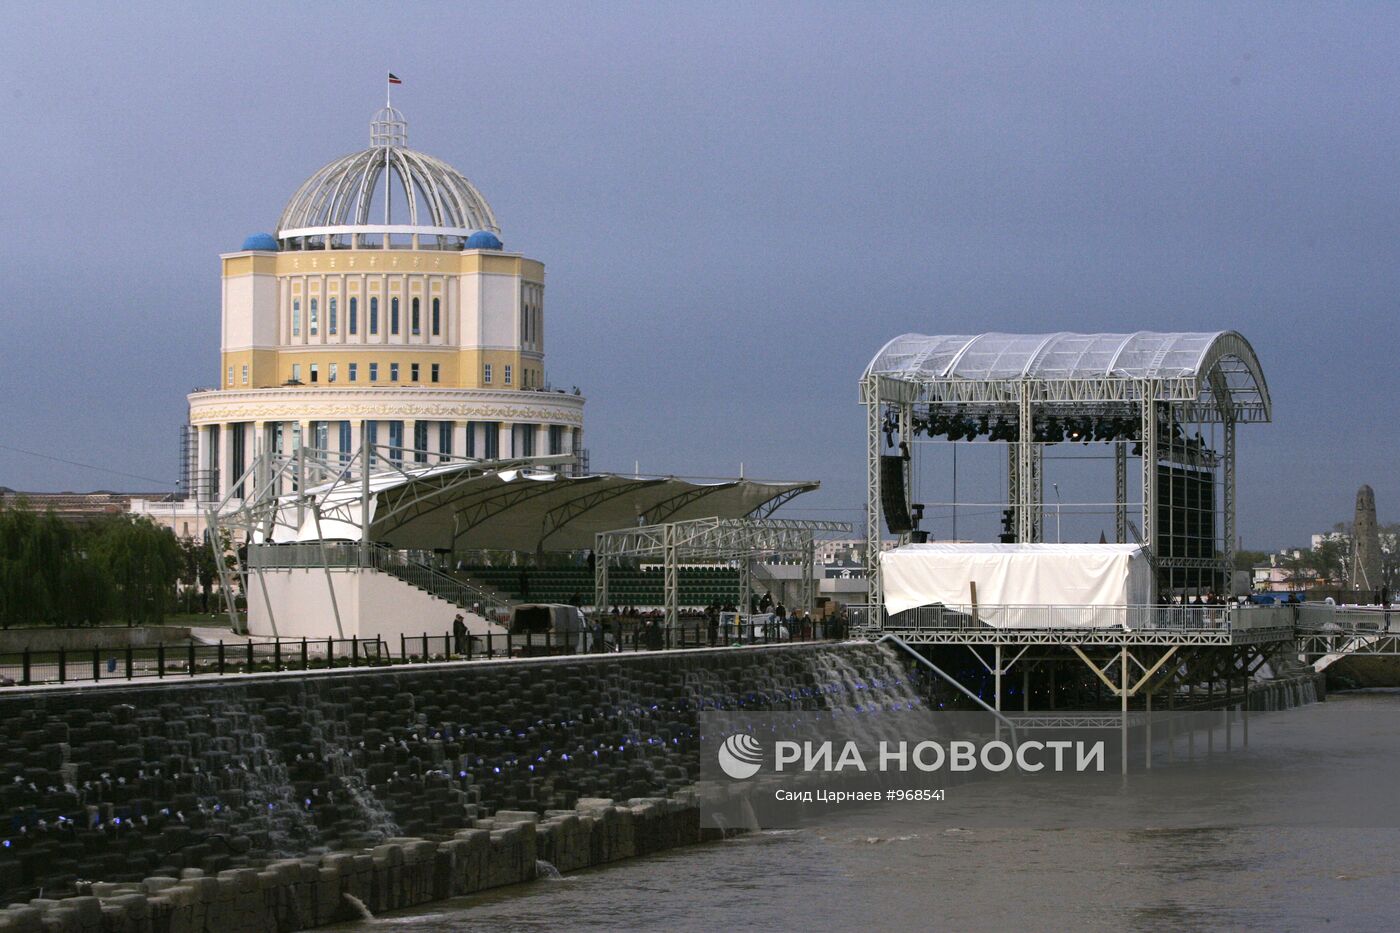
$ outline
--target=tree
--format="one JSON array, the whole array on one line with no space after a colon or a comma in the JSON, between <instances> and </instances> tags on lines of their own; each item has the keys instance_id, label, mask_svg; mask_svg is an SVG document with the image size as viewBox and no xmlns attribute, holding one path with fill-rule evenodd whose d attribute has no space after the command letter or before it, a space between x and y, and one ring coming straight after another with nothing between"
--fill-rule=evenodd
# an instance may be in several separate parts
<instances>
[{"instance_id":1,"label":"tree","mask_svg":"<svg viewBox=\"0 0 1400 933\"><path fill-rule=\"evenodd\" d=\"M1343 586L1347 583L1348 551L1346 542L1340 538L1330 536L1322 539L1319 543L1308 555L1308 564L1325 586Z\"/></svg>"},{"instance_id":2,"label":"tree","mask_svg":"<svg viewBox=\"0 0 1400 933\"><path fill-rule=\"evenodd\" d=\"M86 557L82 550L82 532L50 512L35 513L21 500L15 507L0 507L0 626L68 624L70 620L91 621L99 618L106 607L104 595L84 566Z\"/></svg>"},{"instance_id":3,"label":"tree","mask_svg":"<svg viewBox=\"0 0 1400 933\"><path fill-rule=\"evenodd\" d=\"M1261 551L1239 550L1234 553L1234 569L1238 571L1252 571L1255 566L1269 563L1270 556L1269 552Z\"/></svg>"},{"instance_id":4,"label":"tree","mask_svg":"<svg viewBox=\"0 0 1400 933\"><path fill-rule=\"evenodd\" d=\"M183 564L181 550L172 532L143 517L122 515L112 517L94 525L91 550L96 563L113 587L117 612L129 625L161 623Z\"/></svg>"},{"instance_id":5,"label":"tree","mask_svg":"<svg viewBox=\"0 0 1400 933\"><path fill-rule=\"evenodd\" d=\"M1393 592L1400 583L1400 524L1393 523L1379 526L1378 533L1381 550L1382 585Z\"/></svg>"}]
</instances>

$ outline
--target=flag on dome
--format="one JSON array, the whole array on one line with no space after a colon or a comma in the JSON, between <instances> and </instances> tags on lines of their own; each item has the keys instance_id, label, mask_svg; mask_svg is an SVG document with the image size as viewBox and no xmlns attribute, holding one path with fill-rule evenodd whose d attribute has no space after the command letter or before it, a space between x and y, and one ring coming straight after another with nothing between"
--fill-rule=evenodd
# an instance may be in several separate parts
<instances>
[{"instance_id":1,"label":"flag on dome","mask_svg":"<svg viewBox=\"0 0 1400 933\"><path fill-rule=\"evenodd\" d=\"M388 75L388 83L394 85L401 85L402 83L401 79L391 72Z\"/></svg>"}]
</instances>

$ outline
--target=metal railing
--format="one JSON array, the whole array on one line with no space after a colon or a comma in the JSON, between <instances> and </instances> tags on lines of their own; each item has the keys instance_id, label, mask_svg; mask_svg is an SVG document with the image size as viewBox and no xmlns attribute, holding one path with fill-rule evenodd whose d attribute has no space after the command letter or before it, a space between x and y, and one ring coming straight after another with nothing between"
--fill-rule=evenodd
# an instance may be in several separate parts
<instances>
[{"instance_id":1,"label":"metal railing","mask_svg":"<svg viewBox=\"0 0 1400 933\"><path fill-rule=\"evenodd\" d=\"M139 647L127 646L0 653L0 687L124 680L182 678L276 671L305 671L336 668L374 666L390 662L385 644L379 639L289 639L285 638L204 644L193 643Z\"/></svg>"},{"instance_id":2,"label":"metal railing","mask_svg":"<svg viewBox=\"0 0 1400 933\"><path fill-rule=\"evenodd\" d=\"M893 631L964 631L997 628L1045 630L1109 629L1167 631L1236 631L1293 627L1293 613L1288 607L1243 607L1227 605L1169 605L1090 606L1082 605L936 605L919 607L887 616L882 623L871 624L869 606L852 607L853 622L858 626Z\"/></svg>"},{"instance_id":3,"label":"metal railing","mask_svg":"<svg viewBox=\"0 0 1400 933\"><path fill-rule=\"evenodd\" d=\"M703 619L687 619L672 627L633 619L610 619L578 629L558 632L472 634L459 639L450 633L400 636L397 657L381 638L272 639L202 644L102 647L86 649L0 653L0 688L46 684L173 679L280 671L289 672L465 660L499 660L515 658L825 642L847 637L847 625L834 621L790 622L767 616L752 616L709 623Z\"/></svg>"},{"instance_id":4,"label":"metal railing","mask_svg":"<svg viewBox=\"0 0 1400 933\"><path fill-rule=\"evenodd\" d=\"M484 613L508 609L509 603L496 594L484 590L413 557L408 553L377 544L364 545L352 542L313 544L263 545L251 547L248 552L249 569L374 569L388 573L429 593L465 609L479 603Z\"/></svg>"},{"instance_id":5,"label":"metal railing","mask_svg":"<svg viewBox=\"0 0 1400 933\"><path fill-rule=\"evenodd\" d=\"M650 627L642 620L609 619L580 629L558 632L469 634L460 640L449 633L400 636L400 659L412 663L452 660L487 660L526 657L679 650L749 645L785 644L832 641L846 637L848 627L836 621L785 622L768 615L722 620L712 625L704 619L684 620L669 628L660 623Z\"/></svg>"},{"instance_id":6,"label":"metal railing","mask_svg":"<svg viewBox=\"0 0 1400 933\"><path fill-rule=\"evenodd\" d=\"M1400 629L1400 610L1381 606L1342 606L1323 603L1302 603L1292 608L1296 612L1297 628L1301 631L1323 634L1361 635L1374 634Z\"/></svg>"}]
</instances>

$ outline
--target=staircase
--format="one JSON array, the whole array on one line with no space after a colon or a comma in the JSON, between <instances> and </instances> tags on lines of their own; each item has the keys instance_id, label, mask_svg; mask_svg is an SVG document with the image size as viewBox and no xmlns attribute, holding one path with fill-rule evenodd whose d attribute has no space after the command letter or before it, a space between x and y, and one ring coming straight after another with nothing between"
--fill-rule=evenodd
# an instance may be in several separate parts
<instances>
[{"instance_id":1,"label":"staircase","mask_svg":"<svg viewBox=\"0 0 1400 933\"><path fill-rule=\"evenodd\" d=\"M405 557L402 553L377 546L373 552L372 566L464 610L470 610L474 604L480 604L483 616L493 609L508 610L513 603L494 590L477 586L425 564Z\"/></svg>"}]
</instances>

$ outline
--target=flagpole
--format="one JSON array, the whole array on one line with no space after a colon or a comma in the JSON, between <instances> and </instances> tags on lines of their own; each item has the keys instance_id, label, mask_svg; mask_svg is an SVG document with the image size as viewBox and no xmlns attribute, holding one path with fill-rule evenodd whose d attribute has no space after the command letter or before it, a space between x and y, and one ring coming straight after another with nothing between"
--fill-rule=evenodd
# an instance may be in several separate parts
<instances>
[{"instance_id":1,"label":"flagpole","mask_svg":"<svg viewBox=\"0 0 1400 933\"><path fill-rule=\"evenodd\" d=\"M385 180L384 203L384 223L387 228L390 223L390 165L391 131L385 137L385 161L384 172ZM386 115L386 119L392 120L391 90L392 86L386 69L386 109L391 112ZM390 246L390 235L386 229L384 234L383 247L387 250Z\"/></svg>"}]
</instances>

